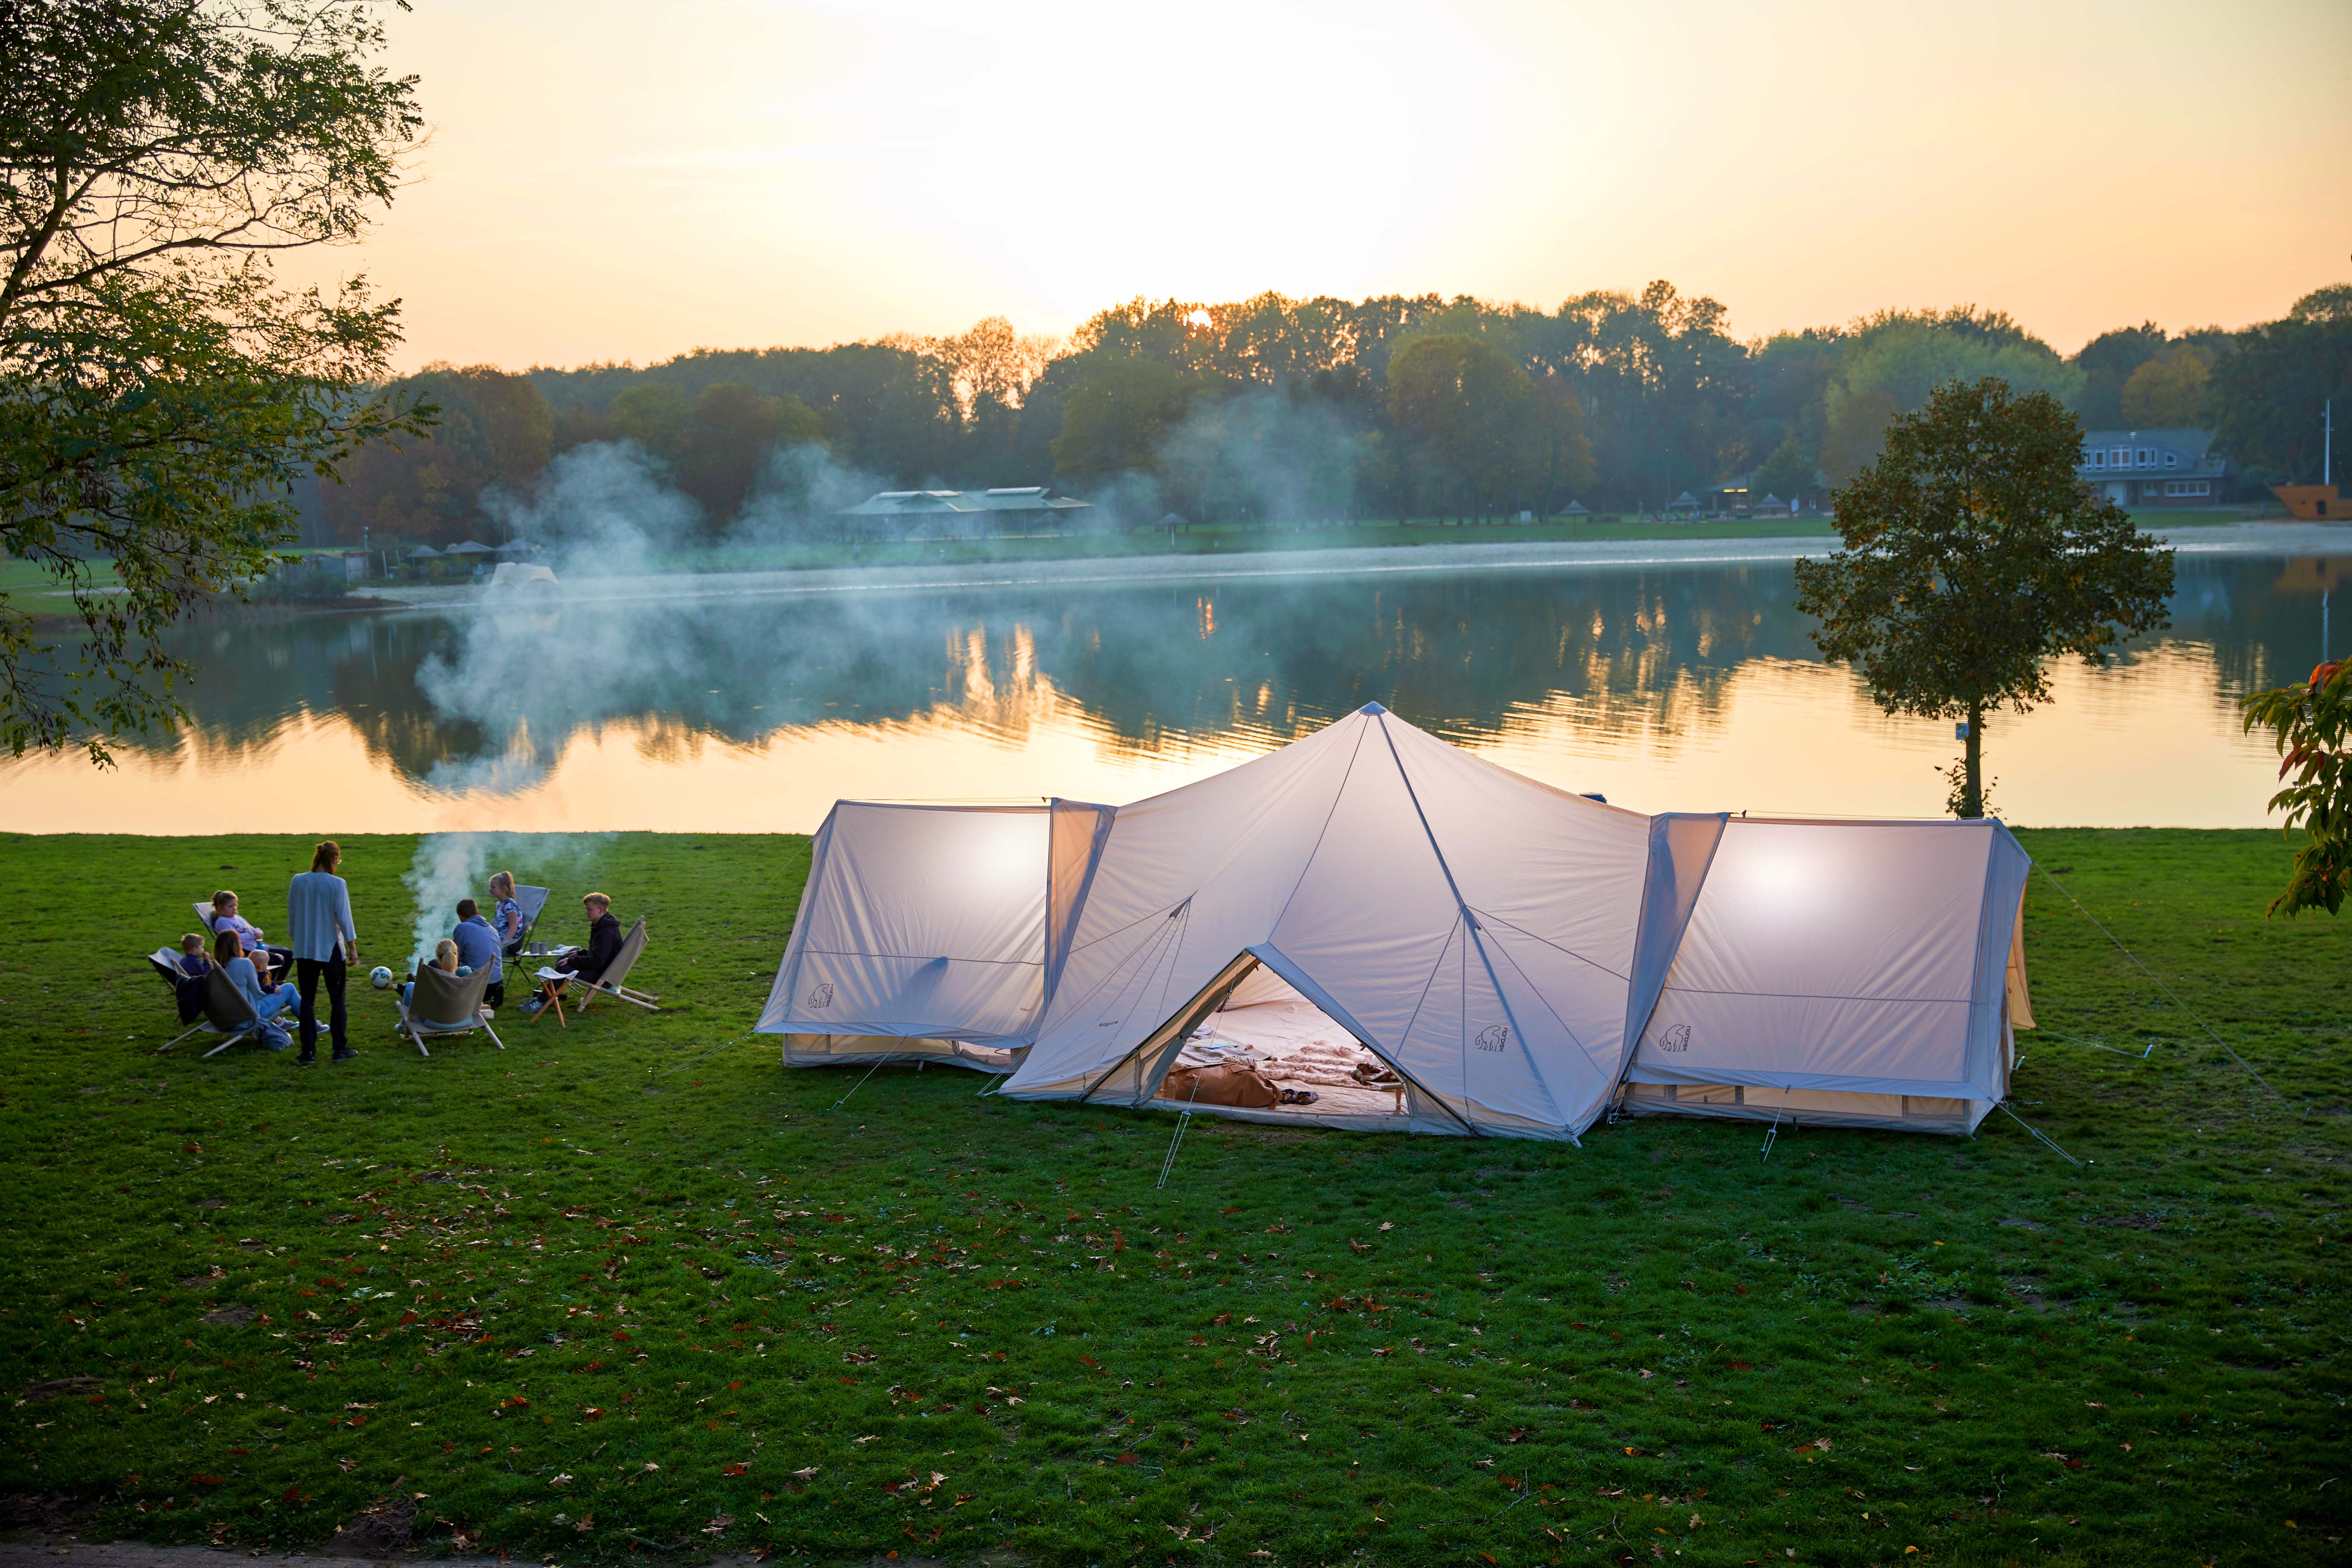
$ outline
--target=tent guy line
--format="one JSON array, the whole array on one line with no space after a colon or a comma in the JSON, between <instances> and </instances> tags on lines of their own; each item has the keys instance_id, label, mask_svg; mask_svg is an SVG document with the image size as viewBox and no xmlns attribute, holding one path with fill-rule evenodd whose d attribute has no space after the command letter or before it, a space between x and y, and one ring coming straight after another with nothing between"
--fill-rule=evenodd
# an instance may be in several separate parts
<instances>
[{"instance_id":1,"label":"tent guy line","mask_svg":"<svg viewBox=\"0 0 2352 1568\"><path fill-rule=\"evenodd\" d=\"M2167 984L2081 902L2046 868L2034 867L2057 889L2178 1007L2201 1028L2228 1057L2284 1106L2284 1097L2235 1051L2200 1015L2187 1005Z\"/></svg>"}]
</instances>

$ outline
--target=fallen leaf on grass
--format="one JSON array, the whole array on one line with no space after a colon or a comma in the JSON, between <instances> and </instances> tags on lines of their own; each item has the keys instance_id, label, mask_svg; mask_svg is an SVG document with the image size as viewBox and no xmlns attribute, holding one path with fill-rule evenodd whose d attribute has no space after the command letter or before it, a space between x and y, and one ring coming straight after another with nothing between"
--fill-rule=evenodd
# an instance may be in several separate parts
<instances>
[{"instance_id":1,"label":"fallen leaf on grass","mask_svg":"<svg viewBox=\"0 0 2352 1568\"><path fill-rule=\"evenodd\" d=\"M814 1477L819 1473L820 1467L812 1466L807 1468L791 1472L795 1479L804 1480Z\"/></svg>"}]
</instances>

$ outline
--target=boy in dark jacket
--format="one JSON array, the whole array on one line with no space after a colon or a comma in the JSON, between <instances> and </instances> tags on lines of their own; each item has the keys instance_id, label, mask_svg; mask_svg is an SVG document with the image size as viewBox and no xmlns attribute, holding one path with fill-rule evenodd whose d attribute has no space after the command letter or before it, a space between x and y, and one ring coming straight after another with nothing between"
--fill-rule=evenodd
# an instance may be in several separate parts
<instances>
[{"instance_id":1,"label":"boy in dark jacket","mask_svg":"<svg viewBox=\"0 0 2352 1568\"><path fill-rule=\"evenodd\" d=\"M598 982L619 953L624 939L618 921L611 912L609 897L600 892L590 892L583 897L583 911L591 925L589 945L558 958L551 967L591 984ZM525 1014L534 1014L545 1005L544 991L523 1005Z\"/></svg>"}]
</instances>

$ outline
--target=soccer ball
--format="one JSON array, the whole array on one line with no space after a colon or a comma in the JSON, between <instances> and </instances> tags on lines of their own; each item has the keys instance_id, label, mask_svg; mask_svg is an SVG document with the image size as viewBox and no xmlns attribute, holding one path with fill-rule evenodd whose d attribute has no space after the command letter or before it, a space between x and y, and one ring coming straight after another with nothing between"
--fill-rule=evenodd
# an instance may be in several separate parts
<instances>
[{"instance_id":1,"label":"soccer ball","mask_svg":"<svg viewBox=\"0 0 2352 1568\"><path fill-rule=\"evenodd\" d=\"M380 990L389 988L393 981L393 975L388 967L378 965L370 972L369 979L373 987Z\"/></svg>"}]
</instances>

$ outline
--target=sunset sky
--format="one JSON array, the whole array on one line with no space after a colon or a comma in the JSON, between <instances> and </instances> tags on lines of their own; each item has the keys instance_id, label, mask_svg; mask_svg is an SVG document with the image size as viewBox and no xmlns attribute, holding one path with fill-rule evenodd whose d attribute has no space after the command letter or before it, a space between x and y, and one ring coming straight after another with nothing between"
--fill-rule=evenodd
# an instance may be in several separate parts
<instances>
[{"instance_id":1,"label":"sunset sky","mask_svg":"<svg viewBox=\"0 0 2352 1568\"><path fill-rule=\"evenodd\" d=\"M508 365L657 359L698 345L761 346L958 330L990 313L1055 334L1126 297L1465 292L1553 307L1570 294L1664 279L1725 301L1742 337L1896 307L1971 303L2008 310L2064 351L2116 324L2237 325L2277 316L2302 292L2352 277L2352 6L2336 0L2105 4L1589 3L1207 0L1172 5L919 0L677 0L655 7L595 0L414 0L414 14L389 13L394 69L417 74L432 134L410 187L367 245L301 260L297 278L362 270L406 304L405 369L436 359Z\"/></svg>"}]
</instances>

